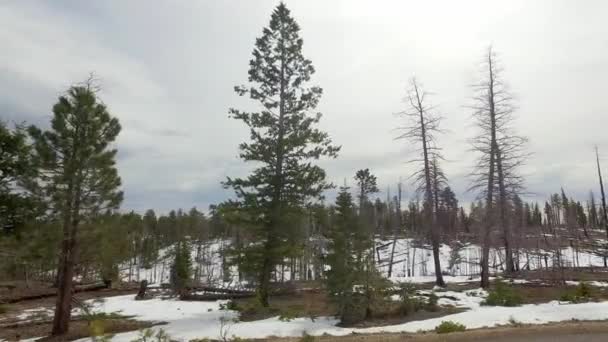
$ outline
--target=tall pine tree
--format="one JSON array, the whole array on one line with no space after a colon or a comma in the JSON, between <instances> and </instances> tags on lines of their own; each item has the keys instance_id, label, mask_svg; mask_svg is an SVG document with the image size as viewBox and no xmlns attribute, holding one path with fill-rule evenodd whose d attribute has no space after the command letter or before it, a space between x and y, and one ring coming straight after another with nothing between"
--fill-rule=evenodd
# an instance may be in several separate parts
<instances>
[{"instance_id":1,"label":"tall pine tree","mask_svg":"<svg viewBox=\"0 0 608 342\"><path fill-rule=\"evenodd\" d=\"M349 192L347 187L341 187L338 195L336 199L336 204L332 211L332 221L327 235L329 243L328 248L327 262L330 268L326 273L326 284L330 297L337 306L338 314L342 323L348 322L354 308L353 288L357 283L357 276L361 274L361 261L355 257L355 245L358 239L366 239L366 236L362 236L360 226L357 221L355 209L352 196Z\"/></svg>"},{"instance_id":2,"label":"tall pine tree","mask_svg":"<svg viewBox=\"0 0 608 342\"><path fill-rule=\"evenodd\" d=\"M35 153L41 169L39 186L47 196L51 210L57 213L62 224L63 237L59 262L58 283L58 292L52 334L61 335L68 331L70 318L74 267L76 262L78 230L80 226L96 215L107 210L118 208L124 195L117 189L122 185L115 166L116 150L109 146L115 140L121 128L117 119L111 117L105 105L98 100L94 87L89 79L85 84L71 87L54 106L50 130L44 132L32 125L28 130L34 142Z\"/></svg>"},{"instance_id":3,"label":"tall pine tree","mask_svg":"<svg viewBox=\"0 0 608 342\"><path fill-rule=\"evenodd\" d=\"M272 13L269 26L264 28L262 36L256 40L249 71L249 86L235 86L235 91L241 96L247 95L262 106L260 112L246 112L235 109L230 109L230 116L243 122L250 129L250 141L240 144L240 158L247 162L253 162L257 167L247 178L229 178L223 185L233 188L239 200L233 207L239 211L238 219L252 230L256 243L245 247L244 253L258 279L257 290L260 303L264 306L268 306L269 287L273 270L287 253L290 222L301 210L307 200L320 197L321 193L331 186L325 181L325 171L312 162L323 156L335 157L340 148L333 146L328 134L315 128L322 115L314 112L323 91L319 87L306 85L315 70L310 61L302 55L303 40L299 36L299 27L283 2Z\"/></svg>"}]
</instances>

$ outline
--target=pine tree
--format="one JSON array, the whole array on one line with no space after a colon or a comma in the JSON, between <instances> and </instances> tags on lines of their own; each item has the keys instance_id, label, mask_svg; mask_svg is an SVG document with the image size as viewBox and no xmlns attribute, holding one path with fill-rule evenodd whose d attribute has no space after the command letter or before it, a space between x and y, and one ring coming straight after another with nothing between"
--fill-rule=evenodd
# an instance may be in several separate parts
<instances>
[{"instance_id":1,"label":"pine tree","mask_svg":"<svg viewBox=\"0 0 608 342\"><path fill-rule=\"evenodd\" d=\"M29 218L36 216L37 203L32 193L25 190L24 186L31 177L35 175L36 169L32 164L31 153L31 147L27 142L27 137L26 133L22 127L18 126L11 130L4 122L0 121L0 232L4 229L11 231L16 231L18 227L23 226Z\"/></svg>"},{"instance_id":2,"label":"pine tree","mask_svg":"<svg viewBox=\"0 0 608 342\"><path fill-rule=\"evenodd\" d=\"M343 323L348 322L354 308L353 288L356 283L361 267L357 262L355 256L355 246L357 239L362 237L357 234L359 225L358 224L352 197L347 187L341 187L336 200L336 205L333 211L332 220L328 234L328 253L326 261L330 268L326 273L326 284L328 292L332 300L337 306L338 315Z\"/></svg>"},{"instance_id":3,"label":"pine tree","mask_svg":"<svg viewBox=\"0 0 608 342\"><path fill-rule=\"evenodd\" d=\"M58 103L54 105L50 130L44 132L32 125L29 129L41 170L39 186L48 197L48 202L52 210L58 213L62 224L63 235L58 276L58 294L52 331L52 335L62 335L68 331L71 312L73 277L79 229L81 225L95 215L118 207L123 197L122 192L117 190L122 185L115 166L116 149L110 149L110 144L115 140L120 131L118 119L111 117L105 105L98 100L92 81L88 80L85 84L71 87L65 95L59 97Z\"/></svg>"},{"instance_id":4,"label":"pine tree","mask_svg":"<svg viewBox=\"0 0 608 342\"><path fill-rule=\"evenodd\" d=\"M190 285L192 274L192 268L191 249L190 244L184 240L176 243L173 253L174 253L174 260L171 267L170 280L171 285L176 293L182 295L187 287Z\"/></svg>"},{"instance_id":5,"label":"pine tree","mask_svg":"<svg viewBox=\"0 0 608 342\"><path fill-rule=\"evenodd\" d=\"M251 99L261 104L263 109L259 112L245 112L231 108L230 115L248 126L250 131L250 141L240 144L240 158L247 162L253 162L257 167L247 178L228 178L224 185L233 189L240 201L234 206L240 213L237 217L246 226L251 227L256 243L245 247L246 258L257 276L257 291L260 304L268 307L269 285L274 267L281 263L289 248L285 243L290 236L289 223L300 213L306 201L320 196L330 185L325 180L325 171L312 162L323 156L336 157L339 147L333 146L328 134L315 128L321 117L321 113L313 113L319 101L322 91L319 87L306 85L315 70L311 62L302 55L303 40L299 36L300 29L285 5L281 2L272 14L269 26L263 30L262 36L256 40L253 56L250 62L249 77L250 86L236 86L235 91L241 96L248 95Z\"/></svg>"}]
</instances>

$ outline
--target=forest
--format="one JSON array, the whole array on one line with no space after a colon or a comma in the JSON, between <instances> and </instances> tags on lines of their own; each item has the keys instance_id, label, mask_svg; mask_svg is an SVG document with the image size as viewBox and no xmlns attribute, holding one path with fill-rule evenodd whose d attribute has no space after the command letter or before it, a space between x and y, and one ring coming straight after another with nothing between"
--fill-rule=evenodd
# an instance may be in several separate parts
<instances>
[{"instance_id":1,"label":"forest","mask_svg":"<svg viewBox=\"0 0 608 342\"><path fill-rule=\"evenodd\" d=\"M250 134L241 141L233 141L241 162L252 167L248 175L227 175L221 186L234 195L207 208L176 208L170 211L134 211L121 205L125 196L117 162L121 124L102 97L104 87L94 75L63 90L51 109L48 126L0 121L0 331L0 341L42 337L52 340L88 338L99 340L239 340L272 336L302 336L302 327L292 328L299 321L305 328L302 340L314 341L313 335L346 335L352 332L449 332L494 325L482 321L457 320L462 315L491 307L540 308L552 301L570 304L571 315L546 321L608 319L608 245L608 222L600 150L588 154L596 167L586 171L596 184L583 199L566 192L567 184L555 184L554 194L539 202L528 189L522 167L534 152L529 147L529 138L516 132L517 103L508 86L509 75L492 46L479 53L477 83L470 87L470 97L462 99L476 133L468 138L471 170L466 194L456 194L443 167L450 159L440 144L446 128L435 102L439 96L415 77L409 81L393 139L414 153L395 164L407 161L402 180L382 190L374 171L363 164L340 184L332 184L318 161L339 159L341 146L318 126L324 117L316 111L324 90L314 81L315 66L303 53L304 42L299 25L283 2L275 8L254 44L245 83L234 87L235 94L251 102L258 112L227 106L227 118L245 126ZM187 322L161 315L164 308L211 315L199 322ZM274 318L283 328L278 332L244 324ZM513 326L533 321L525 316L506 316L500 319ZM405 194L405 187L415 187L414 193ZM106 297L106 307L94 301ZM149 317L133 321L132 316Z\"/></svg>"}]
</instances>

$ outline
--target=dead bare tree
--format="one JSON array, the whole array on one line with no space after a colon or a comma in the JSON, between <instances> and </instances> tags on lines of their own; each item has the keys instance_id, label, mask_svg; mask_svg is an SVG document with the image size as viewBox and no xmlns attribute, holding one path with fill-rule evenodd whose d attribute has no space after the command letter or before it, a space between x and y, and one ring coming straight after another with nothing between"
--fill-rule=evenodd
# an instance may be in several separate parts
<instances>
[{"instance_id":1,"label":"dead bare tree","mask_svg":"<svg viewBox=\"0 0 608 342\"><path fill-rule=\"evenodd\" d=\"M601 170L599 160L599 155L597 145L595 149L596 154L596 158L598 175L599 182L601 194L602 212L602 218L603 224L605 228L607 236L608 236L608 214L606 208L606 201Z\"/></svg>"},{"instance_id":2,"label":"dead bare tree","mask_svg":"<svg viewBox=\"0 0 608 342\"><path fill-rule=\"evenodd\" d=\"M480 198L484 198L486 203L484 222L484 229L482 234L481 285L486 289L489 285L489 254L491 233L497 224L502 234L505 253L506 273L511 272L515 269L514 265L510 227L507 214L512 197L520 192L523 187L523 179L518 173L518 169L526 159L527 155L524 150L527 139L514 133L513 122L514 122L512 98L502 80L502 70L498 65L496 56L490 46L486 54L482 66L482 80L473 86L474 93L472 109L474 119L479 130L478 134L471 141L473 150L479 154L472 176L472 185L469 190L480 192Z\"/></svg>"},{"instance_id":3,"label":"dead bare tree","mask_svg":"<svg viewBox=\"0 0 608 342\"><path fill-rule=\"evenodd\" d=\"M406 139L420 146L417 150L420 156L409 161L413 163L418 163L421 167L410 176L418 186L418 190L424 194L423 211L432 246L436 281L437 286L445 286L442 274L439 255L440 235L437 219L436 204L437 200L433 190L433 160L443 160L440 150L436 145L436 135L441 132L439 125L442 118L435 112L435 108L426 103L428 94L420 86L414 77L410 82L410 88L405 100L408 105L408 109L400 113L408 120L407 126L400 128L404 131L397 139Z\"/></svg>"},{"instance_id":4,"label":"dead bare tree","mask_svg":"<svg viewBox=\"0 0 608 342\"><path fill-rule=\"evenodd\" d=\"M399 234L403 228L403 223L401 207L402 195L402 184L400 179L397 187L398 189L398 194L395 200L395 206L397 221L393 229L393 238L390 256L387 275L390 278L392 275L394 261L394 257L396 248L397 241ZM389 203L387 200L387 204Z\"/></svg>"}]
</instances>

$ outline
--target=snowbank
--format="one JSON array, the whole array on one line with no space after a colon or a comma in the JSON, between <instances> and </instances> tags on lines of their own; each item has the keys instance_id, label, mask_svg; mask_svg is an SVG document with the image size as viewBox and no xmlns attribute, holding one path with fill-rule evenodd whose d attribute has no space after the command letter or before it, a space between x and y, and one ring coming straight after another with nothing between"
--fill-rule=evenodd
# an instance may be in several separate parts
<instances>
[{"instance_id":1,"label":"snowbank","mask_svg":"<svg viewBox=\"0 0 608 342\"><path fill-rule=\"evenodd\" d=\"M154 327L155 329L162 328L173 338L183 340L198 338L219 338L222 327L228 330L228 337L233 335L244 338L262 338L270 336L300 336L305 332L311 335L329 334L334 335L345 335L353 333L398 332L416 332L422 330L432 330L443 321L449 320L463 324L469 329L508 324L511 318L523 323L535 324L571 320L597 320L608 319L608 302L573 304L561 304L556 301L535 305L524 305L520 307L485 307L479 305L486 293L481 290L474 290L465 292L439 291L434 293L440 297L439 304L448 304L470 309L469 311L436 318L389 326L365 328L347 328L337 327L338 320L328 317L324 317L313 320L306 318L295 319L289 322L280 321L277 317L252 322L222 323L222 321L230 321L236 317L236 312L219 309L223 301L211 302L189 302L174 300L155 299L144 301L135 301L132 295L106 298L105 303L95 305L96 310L107 312L118 311L126 315L135 315L139 320L167 321L167 325ZM138 332L129 332L115 335L112 341L131 341L137 337Z\"/></svg>"}]
</instances>

